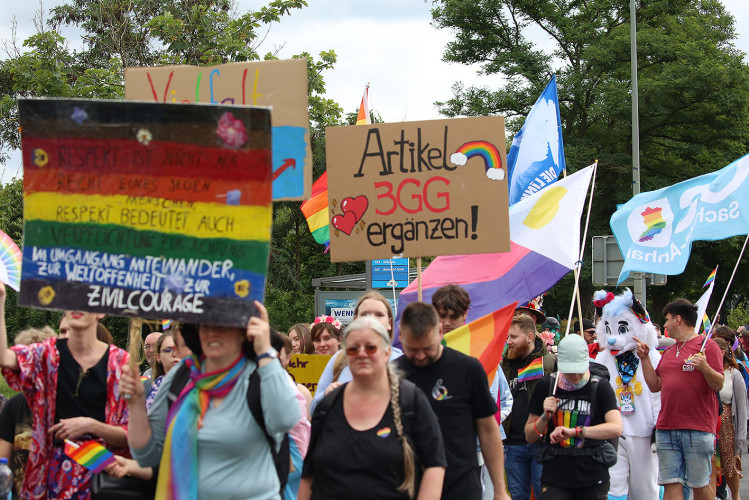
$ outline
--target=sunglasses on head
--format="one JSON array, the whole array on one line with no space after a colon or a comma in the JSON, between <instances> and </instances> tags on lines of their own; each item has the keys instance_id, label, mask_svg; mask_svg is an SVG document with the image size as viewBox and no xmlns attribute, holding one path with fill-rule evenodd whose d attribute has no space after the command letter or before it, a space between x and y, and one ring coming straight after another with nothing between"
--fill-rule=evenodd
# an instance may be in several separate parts
<instances>
[{"instance_id":1,"label":"sunglasses on head","mask_svg":"<svg viewBox=\"0 0 749 500\"><path fill-rule=\"evenodd\" d=\"M346 350L347 355L354 356L358 355L359 351L363 348L367 355L371 355L377 352L379 348L377 345L366 345L362 346L355 346L347 347Z\"/></svg>"}]
</instances>

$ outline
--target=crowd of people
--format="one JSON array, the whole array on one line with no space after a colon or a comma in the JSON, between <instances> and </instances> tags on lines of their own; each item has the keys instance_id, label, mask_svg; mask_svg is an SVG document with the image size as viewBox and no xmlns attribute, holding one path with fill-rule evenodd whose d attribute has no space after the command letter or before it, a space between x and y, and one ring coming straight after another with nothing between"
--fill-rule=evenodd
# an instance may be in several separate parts
<instances>
[{"instance_id":1,"label":"crowd of people","mask_svg":"<svg viewBox=\"0 0 749 500\"><path fill-rule=\"evenodd\" d=\"M726 488L738 500L742 453L747 439L747 328L717 327L711 340L695 333L696 307L682 298L665 306L664 342L648 343L635 337L632 351L622 358L607 321L583 319L564 337L559 320L545 317L538 303L519 308L510 325L504 354L492 381L478 361L445 345L443 335L465 324L471 299L463 288L451 284L435 292L430 303L414 302L403 309L398 326L400 347L392 345L396 326L390 302L375 291L360 296L350 325L326 315L291 327L287 335L271 328L264 305L256 301L245 328L178 323L168 331L151 333L144 339L144 372L116 345L96 313L65 311L58 329L18 331L10 348L4 320L5 288L0 284L0 368L11 389L19 391L0 411L0 457L8 458L15 474L14 497L42 499L136 498L191 499L491 499L538 500L661 497L667 500L725 498ZM331 356L313 395L286 372L291 354L323 354ZM81 443L94 439L115 454L115 462L96 475L67 456L64 443ZM647 415L654 439L632 437L633 404L627 395L630 379L635 390L646 388L659 397ZM632 486L636 453L651 453L650 471L637 477L646 486ZM595 359L612 348L624 370L613 374ZM641 322L650 324L650 318L636 311ZM647 444L634 451L638 438Z\"/></svg>"}]
</instances>

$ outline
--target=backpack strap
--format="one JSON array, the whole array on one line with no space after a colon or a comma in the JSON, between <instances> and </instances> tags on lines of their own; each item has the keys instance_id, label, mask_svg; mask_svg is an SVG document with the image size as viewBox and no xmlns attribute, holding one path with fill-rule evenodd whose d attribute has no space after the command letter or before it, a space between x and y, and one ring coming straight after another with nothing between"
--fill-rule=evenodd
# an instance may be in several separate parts
<instances>
[{"instance_id":1,"label":"backpack strap","mask_svg":"<svg viewBox=\"0 0 749 500\"><path fill-rule=\"evenodd\" d=\"M280 446L277 446L275 439L268 432L264 419L261 401L261 381L257 367L250 376L247 394L247 403L253 417L261 429L268 443L278 476L280 483L280 490L282 497L287 482L290 469L289 434L285 433Z\"/></svg>"},{"instance_id":2,"label":"backpack strap","mask_svg":"<svg viewBox=\"0 0 749 500\"><path fill-rule=\"evenodd\" d=\"M327 395L316 405L311 421L311 429L310 440L308 444L308 450L312 450L315 446L325 420L330 409L339 396L341 395L346 384L343 384L336 388Z\"/></svg>"},{"instance_id":3,"label":"backpack strap","mask_svg":"<svg viewBox=\"0 0 749 500\"><path fill-rule=\"evenodd\" d=\"M400 379L400 394L399 401L401 408L401 412L404 429L404 433L408 436L416 419L415 403L416 399L416 388L415 384L405 379Z\"/></svg>"}]
</instances>

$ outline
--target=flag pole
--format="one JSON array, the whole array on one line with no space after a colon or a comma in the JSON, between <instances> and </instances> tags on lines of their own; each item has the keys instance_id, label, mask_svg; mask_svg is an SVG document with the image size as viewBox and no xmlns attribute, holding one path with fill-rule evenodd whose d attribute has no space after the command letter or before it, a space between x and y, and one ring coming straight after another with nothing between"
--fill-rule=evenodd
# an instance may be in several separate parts
<instances>
[{"instance_id":1,"label":"flag pole","mask_svg":"<svg viewBox=\"0 0 749 500\"><path fill-rule=\"evenodd\" d=\"M136 369L140 362L143 343L142 336L142 318L138 317L132 317L130 320L130 326L128 334L129 367L131 371ZM131 394L123 394L124 399L130 399Z\"/></svg>"},{"instance_id":2,"label":"flag pole","mask_svg":"<svg viewBox=\"0 0 749 500\"><path fill-rule=\"evenodd\" d=\"M577 300L580 326L582 327L582 318L581 305L579 297L579 282L580 274L587 236L591 211L597 171L598 160L596 159L593 165L593 170L588 207L582 242L580 248L580 252L578 261L575 264L574 274L575 280L573 296L571 302L566 329L565 336L569 334L570 329L574 312L575 301L577 295Z\"/></svg>"},{"instance_id":3,"label":"flag pole","mask_svg":"<svg viewBox=\"0 0 749 500\"><path fill-rule=\"evenodd\" d=\"M417 263L416 261L417 269L417 299L420 303L422 300L422 288L421 271L422 265L421 261L421 257L417 257Z\"/></svg>"},{"instance_id":4,"label":"flag pole","mask_svg":"<svg viewBox=\"0 0 749 500\"><path fill-rule=\"evenodd\" d=\"M740 253L733 270L721 300L714 316L710 332L706 334L701 347L700 352L704 352L705 347L708 339L711 338L715 326L722 307L726 298L736 272L749 240L749 234L747 234Z\"/></svg>"}]
</instances>

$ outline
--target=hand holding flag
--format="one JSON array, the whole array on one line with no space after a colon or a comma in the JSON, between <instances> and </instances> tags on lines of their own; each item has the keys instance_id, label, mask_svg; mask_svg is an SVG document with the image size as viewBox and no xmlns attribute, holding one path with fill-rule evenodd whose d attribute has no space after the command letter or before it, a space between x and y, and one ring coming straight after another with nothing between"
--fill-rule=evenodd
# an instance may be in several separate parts
<instances>
[{"instance_id":1,"label":"hand holding flag","mask_svg":"<svg viewBox=\"0 0 749 500\"><path fill-rule=\"evenodd\" d=\"M90 440L79 445L71 441L66 439L64 448L65 454L82 466L88 469L93 473L97 473L102 471L109 465L116 462L113 454L102 445L96 441Z\"/></svg>"}]
</instances>

